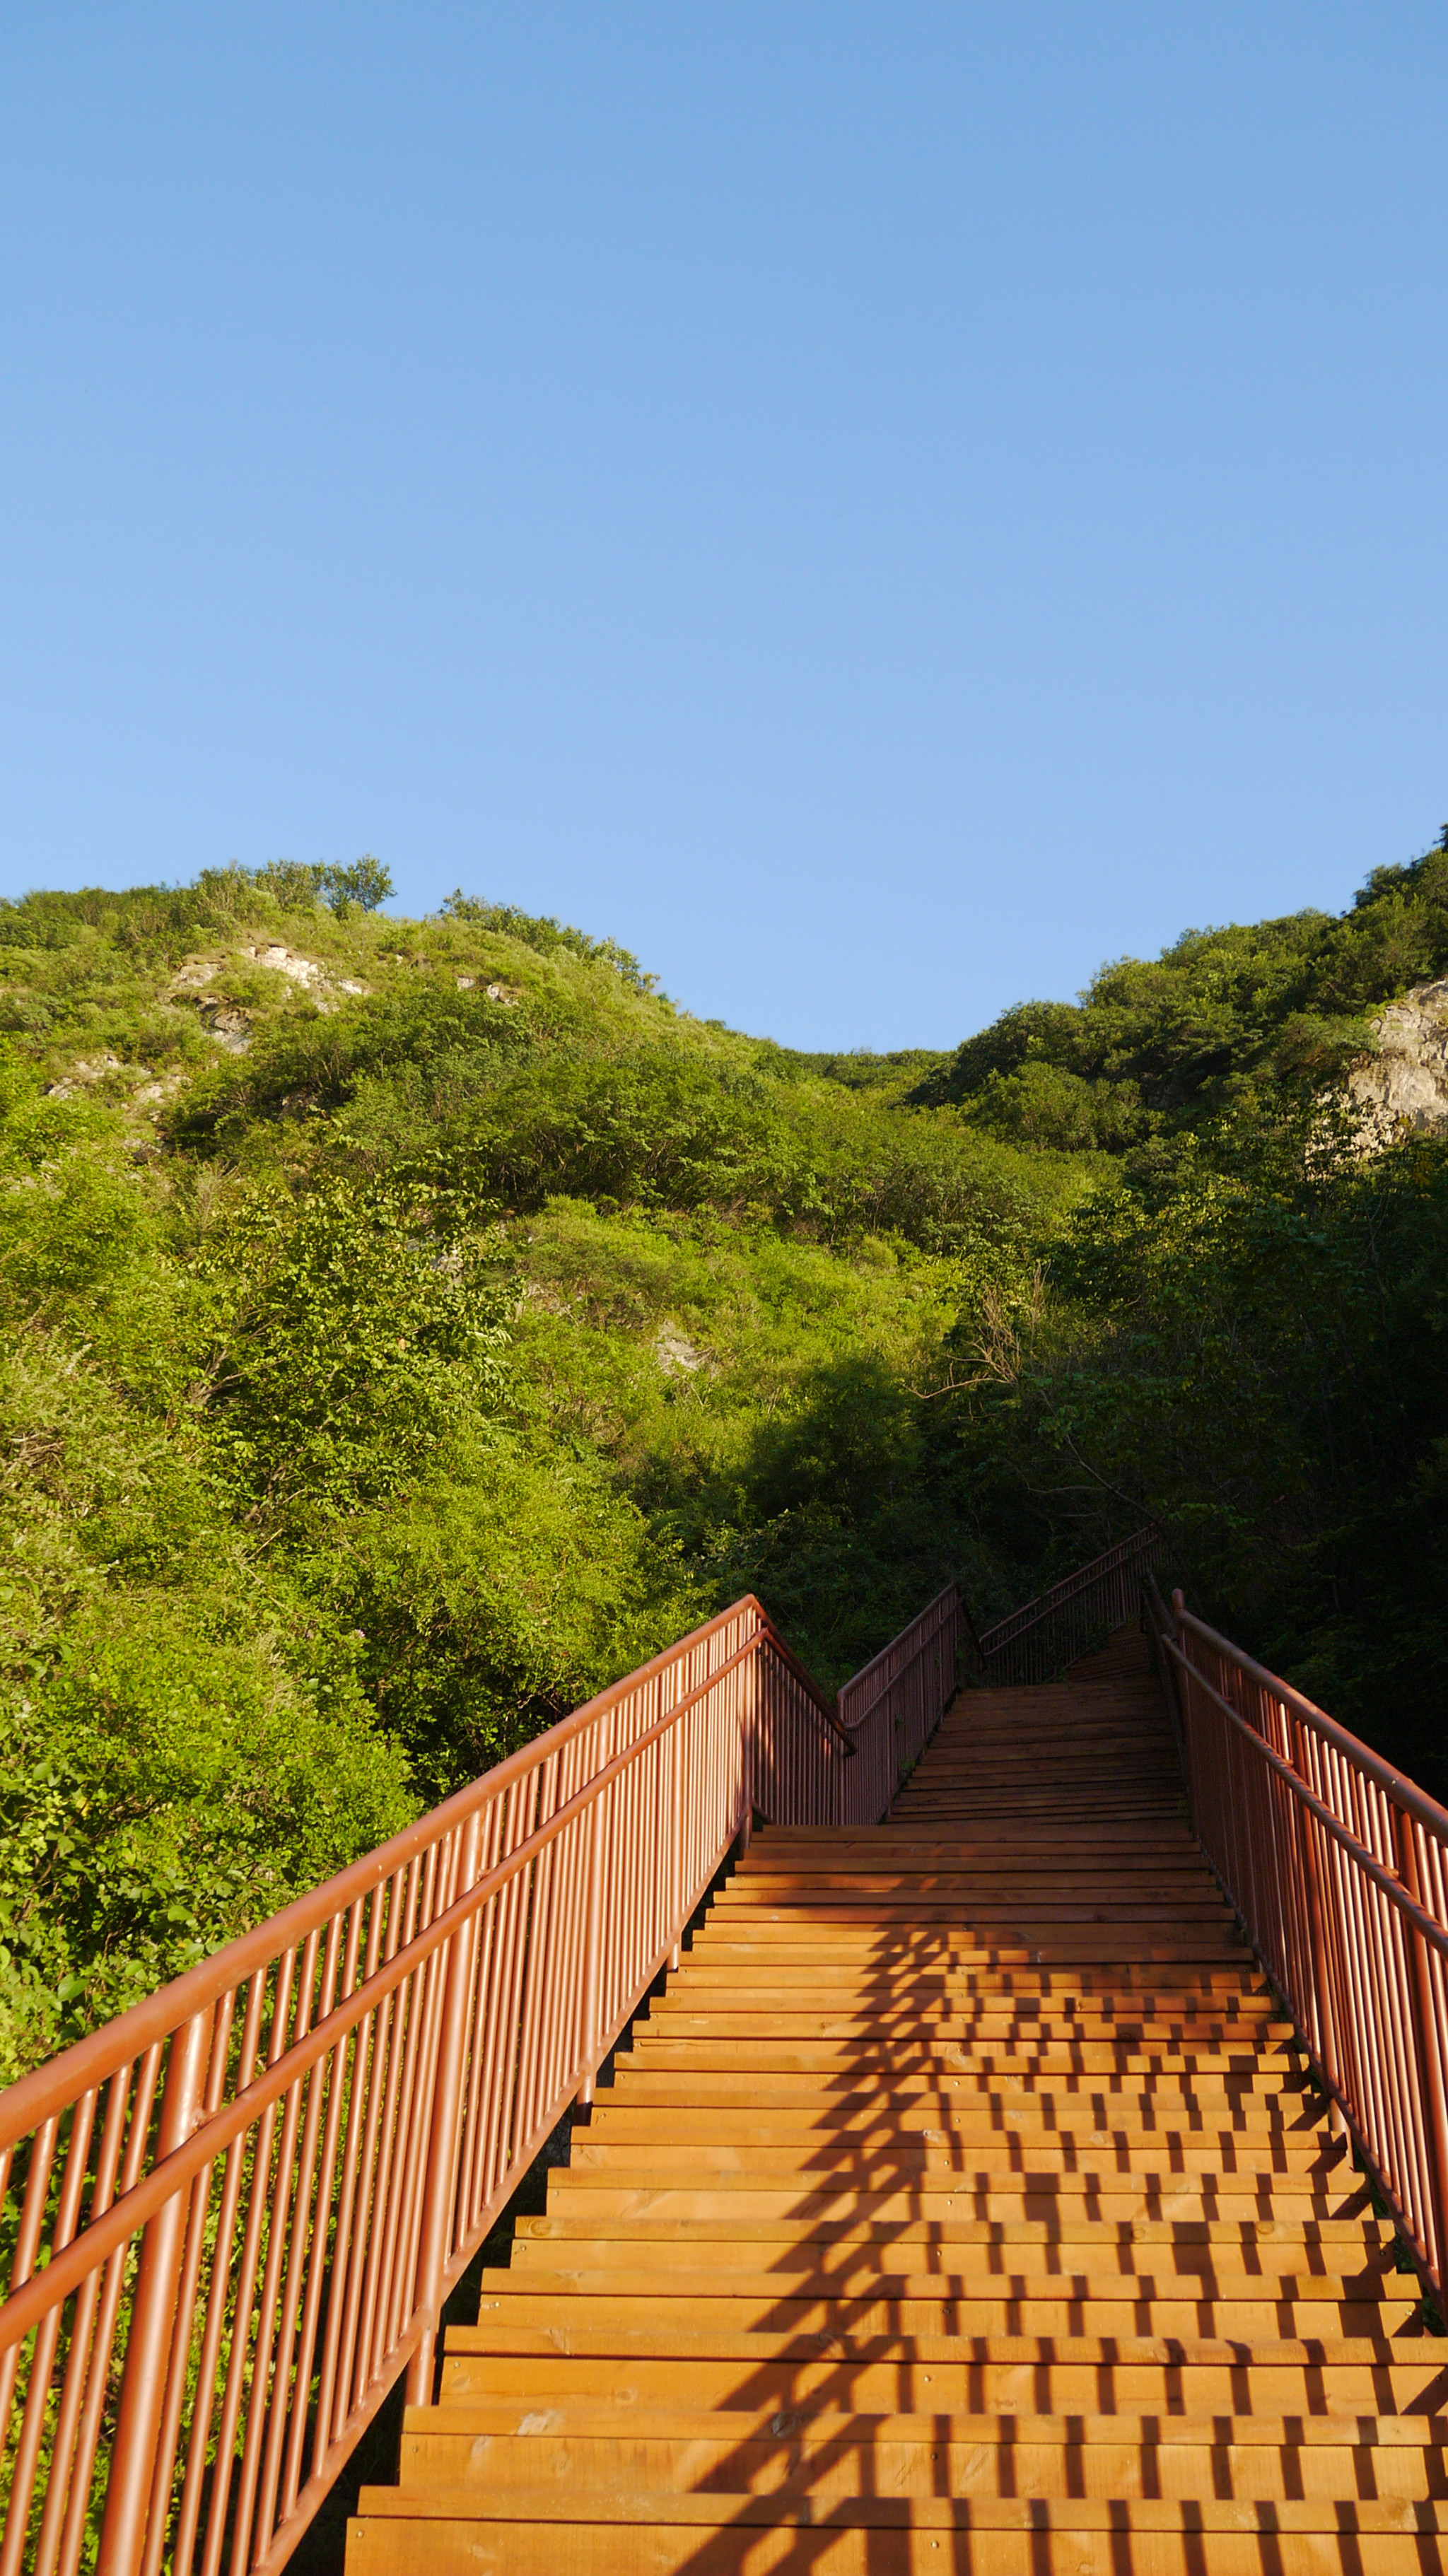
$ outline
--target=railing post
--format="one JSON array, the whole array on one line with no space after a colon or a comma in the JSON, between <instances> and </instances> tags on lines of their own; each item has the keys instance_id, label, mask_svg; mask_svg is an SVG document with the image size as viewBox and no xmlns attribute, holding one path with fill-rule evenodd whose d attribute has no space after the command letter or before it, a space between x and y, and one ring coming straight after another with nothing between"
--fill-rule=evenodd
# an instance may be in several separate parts
<instances>
[{"instance_id":1,"label":"railing post","mask_svg":"<svg viewBox=\"0 0 1448 2576\"><path fill-rule=\"evenodd\" d=\"M107 2576L134 2576L145 2558L159 2434L176 2321L175 2311L191 2191L184 2187L173 2195L147 2226L142 2239L98 2559ZM186 2142L201 2111L213 2015L208 2009L185 2023L172 2042L155 2148L156 2165Z\"/></svg>"},{"instance_id":2,"label":"railing post","mask_svg":"<svg viewBox=\"0 0 1448 2576\"><path fill-rule=\"evenodd\" d=\"M1200 1840L1201 1830L1196 1775L1196 1756L1189 1685L1185 1683L1181 1671L1168 1654L1167 1660L1173 1672L1180 1723L1181 1753L1191 1827ZM1185 1593L1179 1585L1172 1589L1170 1609L1174 1638L1183 1655L1188 1660L1183 1625L1186 1610Z\"/></svg>"},{"instance_id":3,"label":"railing post","mask_svg":"<svg viewBox=\"0 0 1448 2576\"><path fill-rule=\"evenodd\" d=\"M466 2019L476 1927L472 1920L455 1932L449 1944L416 2275L415 2308L424 2317L423 2333L407 2365L405 2397L408 2405L425 2405L431 2401L437 2330L439 2326L449 2223L453 2205L466 2047ZM467 1819L454 1902L470 1888L476 1878L481 1819L476 1809Z\"/></svg>"},{"instance_id":4,"label":"railing post","mask_svg":"<svg viewBox=\"0 0 1448 2576\"><path fill-rule=\"evenodd\" d=\"M589 1847L583 1975L582 2074L577 2100L587 2108L593 2101L599 2059L603 1870L605 1821L604 1808L607 1790L595 1795L589 1811ZM613 1726L611 1714L604 1724L604 1740L600 1750L600 1769L611 1758Z\"/></svg>"},{"instance_id":5,"label":"railing post","mask_svg":"<svg viewBox=\"0 0 1448 2576\"><path fill-rule=\"evenodd\" d=\"M683 1878L683 1788L686 1770L683 1746L677 1726L668 1739L668 1774L670 1794L669 1853L669 1920L676 1930L668 1961L670 1972L677 1972L681 1963L681 1921Z\"/></svg>"},{"instance_id":6,"label":"railing post","mask_svg":"<svg viewBox=\"0 0 1448 2576\"><path fill-rule=\"evenodd\" d=\"M1163 1693L1190 1812L1191 1791L1182 1708L1181 1686L1176 1666L1166 1641L1165 1624L1171 1616L1173 1642L1180 1640L1179 1623L1163 1600L1150 1563L1142 1569L1138 1589L1142 1626L1150 1641L1153 1664ZM1179 1591L1174 1598L1182 1600Z\"/></svg>"},{"instance_id":7,"label":"railing post","mask_svg":"<svg viewBox=\"0 0 1448 2576\"><path fill-rule=\"evenodd\" d=\"M751 1841L755 1775L755 1740L757 1724L761 1655L760 1636L756 1631L751 1654L740 1668L742 1816L737 1836L737 1849L741 1859L747 1852Z\"/></svg>"},{"instance_id":8,"label":"railing post","mask_svg":"<svg viewBox=\"0 0 1448 2576\"><path fill-rule=\"evenodd\" d=\"M1303 1805L1294 1798L1298 1845L1307 1897L1317 2023L1316 2040L1321 2066L1340 2092L1342 2084L1329 1976L1317 1849L1312 1819ZM1294 1710L1290 1713L1292 1766L1306 1786L1310 1786L1303 1750L1303 1728ZM1328 2123L1334 2135L1346 2136L1348 2127L1338 2100L1331 2099Z\"/></svg>"},{"instance_id":9,"label":"railing post","mask_svg":"<svg viewBox=\"0 0 1448 2576\"><path fill-rule=\"evenodd\" d=\"M1413 2016L1421 2099L1426 2119L1433 2231L1433 2242L1424 2247L1441 2307L1445 2285L1445 2250L1448 2246L1448 2107L1446 2103L1442 2037L1437 2021L1427 1946L1416 1923L1405 1927L1411 1954ZM1394 1802L1397 1871L1407 1892L1421 1906L1423 1899L1412 1816Z\"/></svg>"}]
</instances>

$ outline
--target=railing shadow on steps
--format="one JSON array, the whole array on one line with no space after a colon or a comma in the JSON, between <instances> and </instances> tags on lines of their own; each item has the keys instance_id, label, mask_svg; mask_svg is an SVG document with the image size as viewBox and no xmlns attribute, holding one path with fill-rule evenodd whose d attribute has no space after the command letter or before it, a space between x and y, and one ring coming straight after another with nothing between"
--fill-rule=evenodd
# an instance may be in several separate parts
<instances>
[{"instance_id":1,"label":"railing shadow on steps","mask_svg":"<svg viewBox=\"0 0 1448 2576\"><path fill-rule=\"evenodd\" d=\"M1298 2037L1443 2322L1448 2251L1448 1811L1288 1683L1259 1664L1188 1610L1179 1589L1167 1607L1148 1568L1142 1586L1143 1614L1177 1738L1196 1837L1241 1920L1260 1964L1288 2010Z\"/></svg>"},{"instance_id":2,"label":"railing shadow on steps","mask_svg":"<svg viewBox=\"0 0 1448 2576\"><path fill-rule=\"evenodd\" d=\"M5 2501L0 2576L71 2576L97 2554L106 2576L280 2571L399 2375L414 2403L431 2395L437 2322L447 2296L570 2102L589 2099L600 2062L664 1966L731 1846L746 1843L755 1817L804 1826L878 1822L955 1690L964 1609L953 1584L830 1702L750 1595L564 1720L389 1842L0 2095L0 2184L9 2260L0 2324L0 2497Z\"/></svg>"}]
</instances>

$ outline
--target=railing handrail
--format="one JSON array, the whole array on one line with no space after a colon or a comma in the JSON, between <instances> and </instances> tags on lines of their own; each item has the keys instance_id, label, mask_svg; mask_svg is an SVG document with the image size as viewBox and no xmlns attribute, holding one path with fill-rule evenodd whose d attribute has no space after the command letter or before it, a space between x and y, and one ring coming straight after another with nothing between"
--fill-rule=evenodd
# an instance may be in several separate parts
<instances>
[{"instance_id":1,"label":"railing handrail","mask_svg":"<svg viewBox=\"0 0 1448 2576\"><path fill-rule=\"evenodd\" d=\"M0 2354L23 2337L38 2317L117 2244L130 2235L247 2127L251 2118L330 2048L561 1835L628 1768L729 1673L772 1638L758 1630L731 1657L585 1781L572 1798L382 1965L244 2092L200 2123L189 2139L118 2200L102 2218L0 2308Z\"/></svg>"},{"instance_id":2,"label":"railing handrail","mask_svg":"<svg viewBox=\"0 0 1448 2576\"><path fill-rule=\"evenodd\" d=\"M1448 2280L1448 1810L1298 1690L1188 1610L1179 1590L1168 1613L1157 1595L1152 1623L1174 1684L1194 1829L1350 2136L1430 2294L1442 2308Z\"/></svg>"},{"instance_id":3,"label":"railing handrail","mask_svg":"<svg viewBox=\"0 0 1448 2576\"><path fill-rule=\"evenodd\" d=\"M1130 1537L1120 1541L980 1634L978 1642L982 1658L986 1658L1104 1579L1135 1556L1162 1544L1160 1529L1150 1523Z\"/></svg>"},{"instance_id":4,"label":"railing handrail","mask_svg":"<svg viewBox=\"0 0 1448 2576\"><path fill-rule=\"evenodd\" d=\"M1448 1840L1448 1810L1292 1685L1257 1662L1186 1607L1178 1594L1173 1604L1178 1624L1226 1656L1248 1677L1292 1708L1324 1740L1333 1744L1412 1815Z\"/></svg>"},{"instance_id":5,"label":"railing handrail","mask_svg":"<svg viewBox=\"0 0 1448 2576\"><path fill-rule=\"evenodd\" d=\"M753 1595L742 1597L755 1608L760 1620L759 1635L779 1657L794 1678L805 1691L810 1703L846 1756L853 1756L857 1749L850 1732L839 1714L837 1705L813 1678Z\"/></svg>"},{"instance_id":6,"label":"railing handrail","mask_svg":"<svg viewBox=\"0 0 1448 2576\"><path fill-rule=\"evenodd\" d=\"M784 1640L755 1595L749 1594L604 1690L356 1861L208 1956L0 2092L0 2151L14 2144L55 2111L109 2078L114 2072L359 1898L367 1895L486 1803L558 1753L563 1744L617 1705L625 1694L656 1678L745 1612L752 1611L760 1624L754 1634L778 1653L846 1753L856 1749L827 1697Z\"/></svg>"},{"instance_id":7,"label":"railing handrail","mask_svg":"<svg viewBox=\"0 0 1448 2576\"><path fill-rule=\"evenodd\" d=\"M1164 1641L1177 1663L1206 1694L1287 1787L1299 1806L1316 1819L1343 1850L1371 1877L1406 1920L1411 1921L1441 1956L1448 1957L1448 1928L1435 1922L1408 1892L1397 1872L1389 1871L1375 1853L1313 1791L1294 1766L1272 1746L1190 1660L1170 1636ZM1273 1694L1291 1707L1298 1696L1273 1676ZM1254 1677L1264 1670L1232 1652L1240 1670L1252 1670ZM1205 1633L1216 1643L1215 1633L1206 1629Z\"/></svg>"},{"instance_id":8,"label":"railing handrail","mask_svg":"<svg viewBox=\"0 0 1448 2576\"><path fill-rule=\"evenodd\" d=\"M942 1588L901 1634L886 1645L843 1686L843 1692L853 1693L899 1653L905 1639L920 1631L918 1640L906 1662L923 1653L936 1631L929 1624L937 1613L946 1614L953 1598L958 1613L970 1621L957 1585L951 1583ZM851 1736L850 1750L854 1750L853 1739L897 1679L902 1666L886 1675L882 1688L871 1697L856 1717L840 1717L840 1724Z\"/></svg>"}]
</instances>

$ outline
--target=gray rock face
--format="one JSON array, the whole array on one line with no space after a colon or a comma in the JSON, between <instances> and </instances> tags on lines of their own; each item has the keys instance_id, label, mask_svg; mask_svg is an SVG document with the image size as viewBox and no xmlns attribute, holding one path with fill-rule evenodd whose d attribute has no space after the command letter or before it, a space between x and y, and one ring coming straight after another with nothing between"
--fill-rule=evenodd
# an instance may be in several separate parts
<instances>
[{"instance_id":1,"label":"gray rock face","mask_svg":"<svg viewBox=\"0 0 1448 2576\"><path fill-rule=\"evenodd\" d=\"M1418 987L1387 1007L1373 1025L1380 1044L1376 1057L1360 1059L1348 1073L1348 1093L1360 1112L1359 1136L1368 1150L1389 1143L1404 1127L1432 1134L1448 1133L1448 981L1448 977Z\"/></svg>"}]
</instances>

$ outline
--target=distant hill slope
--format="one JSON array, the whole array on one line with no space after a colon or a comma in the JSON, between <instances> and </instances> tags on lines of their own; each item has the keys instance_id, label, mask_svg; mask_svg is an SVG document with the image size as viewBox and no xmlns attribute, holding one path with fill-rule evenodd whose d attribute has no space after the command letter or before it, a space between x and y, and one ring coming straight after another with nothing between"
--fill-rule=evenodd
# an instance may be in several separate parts
<instances>
[{"instance_id":1,"label":"distant hill slope","mask_svg":"<svg viewBox=\"0 0 1448 2576\"><path fill-rule=\"evenodd\" d=\"M982 1130L1017 1142L1122 1153L1152 1138L1195 1128L1229 1110L1251 1109L1334 1082L1352 1059L1373 1047L1372 1019L1382 1004L1448 971L1448 835L1408 866L1376 869L1347 914L1310 911L1253 925L1187 932L1157 960L1121 959L1103 967L1077 1003L1023 1002L962 1044L946 1065L926 1073L910 1095L917 1101L958 1104Z\"/></svg>"},{"instance_id":2,"label":"distant hill slope","mask_svg":"<svg viewBox=\"0 0 1448 2576\"><path fill-rule=\"evenodd\" d=\"M1441 1735L1448 1592L1448 1177L1432 1137L1357 1153L1341 1078L1377 1005L1448 963L1448 852L1373 877L1352 912L1188 936L1160 960L1107 967L1079 1004L1024 1004L955 1053L809 1055L689 1017L616 944L461 895L424 923L319 901L308 870L208 871L191 888L34 895L0 913L0 2076L278 1903L745 1588L757 1589L825 1680L843 1677L953 1574L989 1617L1150 1512L1195 1594L1354 1720L1427 1769Z\"/></svg>"}]
</instances>

